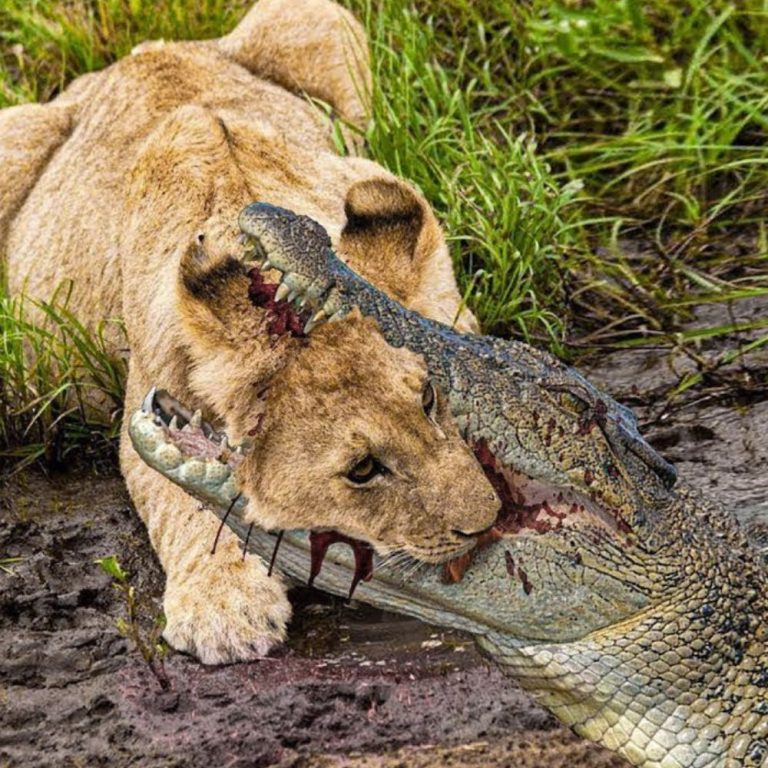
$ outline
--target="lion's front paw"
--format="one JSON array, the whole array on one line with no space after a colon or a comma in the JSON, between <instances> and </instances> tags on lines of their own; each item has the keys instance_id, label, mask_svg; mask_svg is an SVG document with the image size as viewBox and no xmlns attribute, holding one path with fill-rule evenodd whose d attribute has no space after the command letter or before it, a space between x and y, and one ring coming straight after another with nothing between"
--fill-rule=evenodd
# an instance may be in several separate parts
<instances>
[{"instance_id":1,"label":"lion's front paw","mask_svg":"<svg viewBox=\"0 0 768 768\"><path fill-rule=\"evenodd\" d=\"M163 636L173 648L192 654L205 664L219 664L253 660L264 656L285 638L285 628L292 612L283 587L277 579L268 577L262 564L255 558L222 562L215 556L193 572L176 575L168 580L165 596L166 629Z\"/></svg>"}]
</instances>

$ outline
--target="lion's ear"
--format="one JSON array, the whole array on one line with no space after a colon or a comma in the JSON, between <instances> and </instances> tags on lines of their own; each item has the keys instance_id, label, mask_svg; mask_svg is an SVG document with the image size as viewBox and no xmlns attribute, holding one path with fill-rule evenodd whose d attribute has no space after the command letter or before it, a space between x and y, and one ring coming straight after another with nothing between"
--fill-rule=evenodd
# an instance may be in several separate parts
<instances>
[{"instance_id":1,"label":"lion's ear","mask_svg":"<svg viewBox=\"0 0 768 768\"><path fill-rule=\"evenodd\" d=\"M198 235L185 251L180 260L177 290L179 309L185 324L200 339L216 345L229 342L234 345L241 342L243 334L255 332L258 320L248 297L250 281L246 268L241 261L231 256L210 257L206 249L203 235Z\"/></svg>"},{"instance_id":2,"label":"lion's ear","mask_svg":"<svg viewBox=\"0 0 768 768\"><path fill-rule=\"evenodd\" d=\"M401 301L407 301L420 274L425 256L433 250L440 237L439 228L426 203L405 183L396 179L373 179L355 183L348 191L345 203L346 222L340 237L339 248L343 255L366 276L373 276L389 294Z\"/></svg>"},{"instance_id":3,"label":"lion's ear","mask_svg":"<svg viewBox=\"0 0 768 768\"><path fill-rule=\"evenodd\" d=\"M342 241L347 247L354 244L371 246L384 240L390 247L397 245L407 256L413 256L424 219L424 205L409 186L397 180L381 179L372 179L356 183L349 189L345 202L346 223L342 232Z\"/></svg>"}]
</instances>

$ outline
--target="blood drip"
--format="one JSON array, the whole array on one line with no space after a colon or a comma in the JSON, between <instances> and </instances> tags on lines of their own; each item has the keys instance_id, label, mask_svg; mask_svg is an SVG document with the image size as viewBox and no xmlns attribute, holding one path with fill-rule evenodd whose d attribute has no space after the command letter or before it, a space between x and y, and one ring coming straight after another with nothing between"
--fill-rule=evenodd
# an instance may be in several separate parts
<instances>
[{"instance_id":1,"label":"blood drip","mask_svg":"<svg viewBox=\"0 0 768 768\"><path fill-rule=\"evenodd\" d=\"M443 567L443 583L457 583L461 581L466 571L472 563L475 553L502 539L503 535L501 529L494 527L487 532L478 536L476 545L468 552L445 563Z\"/></svg>"},{"instance_id":2,"label":"blood drip","mask_svg":"<svg viewBox=\"0 0 768 768\"><path fill-rule=\"evenodd\" d=\"M320 573L328 548L335 543L345 543L353 550L355 561L355 569L348 597L351 599L356 588L360 581L369 581L373 575L373 547L369 544L352 538L335 531L312 531L310 535L311 557L311 566L308 584L311 588L315 579Z\"/></svg>"}]
</instances>

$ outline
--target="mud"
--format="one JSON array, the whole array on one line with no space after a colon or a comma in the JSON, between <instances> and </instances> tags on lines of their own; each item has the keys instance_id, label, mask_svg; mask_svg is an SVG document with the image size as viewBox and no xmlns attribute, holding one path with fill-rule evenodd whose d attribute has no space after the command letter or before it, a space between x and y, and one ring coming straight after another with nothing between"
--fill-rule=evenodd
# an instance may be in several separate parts
<instances>
[{"instance_id":1,"label":"mud","mask_svg":"<svg viewBox=\"0 0 768 768\"><path fill-rule=\"evenodd\" d=\"M69 474L52 478L29 472L6 482L0 493L0 766L280 766L284 768L431 766L587 766L591 768L626 765L618 758L573 736L480 658L468 637L302 589L291 594L296 608L288 645L279 656L250 664L208 669L181 654L170 654L165 665L172 689L163 691L140 656L117 630L116 621L125 614L125 604L94 559L116 554L142 601L141 626L145 633L159 614L163 577L118 475ZM620 351L598 357L589 368L593 379L638 408L652 440L678 466L682 478L735 508L761 509L768 499L768 450L761 438L768 427L768 401L755 383L765 380L766 356L752 355L728 374L752 379L721 393L716 380L671 401L667 396L680 368L692 365L689 357Z\"/></svg>"}]
</instances>

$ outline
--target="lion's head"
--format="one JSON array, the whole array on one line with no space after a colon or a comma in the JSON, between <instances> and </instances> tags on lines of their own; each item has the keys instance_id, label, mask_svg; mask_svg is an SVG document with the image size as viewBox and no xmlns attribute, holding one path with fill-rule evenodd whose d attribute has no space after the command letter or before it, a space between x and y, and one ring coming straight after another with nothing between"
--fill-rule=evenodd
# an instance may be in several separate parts
<instances>
[{"instance_id":1,"label":"lion's head","mask_svg":"<svg viewBox=\"0 0 768 768\"><path fill-rule=\"evenodd\" d=\"M448 560L470 549L495 520L500 502L448 412L442 393L429 381L426 366L416 354L387 345L374 321L354 315L305 335L290 310L290 301L277 301L267 273L262 274L225 252L209 253L207 243L225 241L221 234L208 238L203 234L182 259L177 297L189 355L191 408L201 408L206 419L224 430L232 443L245 441L248 446L237 469L238 485L249 501L245 517L268 529L302 528L331 529L373 545L380 552L402 551L417 559L432 562ZM418 248L432 250L443 241L430 210L408 188L391 183L357 185L347 202L348 223L340 242L355 262L372 253L381 261L383 252L390 249L389 265L427 258ZM409 290L405 267L400 279L401 291ZM390 272L388 283L398 278Z\"/></svg>"}]
</instances>

